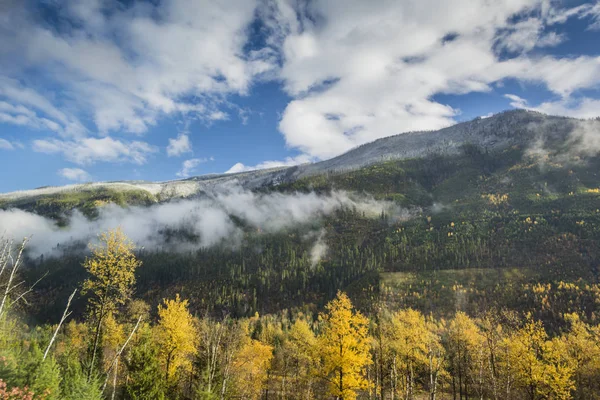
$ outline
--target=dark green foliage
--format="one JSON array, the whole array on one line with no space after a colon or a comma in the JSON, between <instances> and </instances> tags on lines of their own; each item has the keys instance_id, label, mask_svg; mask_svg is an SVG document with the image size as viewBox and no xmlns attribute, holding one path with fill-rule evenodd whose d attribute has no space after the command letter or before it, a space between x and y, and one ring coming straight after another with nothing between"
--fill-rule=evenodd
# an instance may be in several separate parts
<instances>
[{"instance_id":1,"label":"dark green foliage","mask_svg":"<svg viewBox=\"0 0 600 400\"><path fill-rule=\"evenodd\" d=\"M100 384L99 380L95 376L88 380L87 376L78 360L73 357L69 357L65 368L64 377L61 387L63 399L66 400L98 400L102 399Z\"/></svg>"},{"instance_id":2,"label":"dark green foliage","mask_svg":"<svg viewBox=\"0 0 600 400\"><path fill-rule=\"evenodd\" d=\"M129 372L129 378L125 388L126 398L133 400L139 400L152 399L161 400L165 398L165 389L164 376L160 369L158 362L159 357L156 346L152 345L149 338L146 334L133 348L129 357L126 361L126 365Z\"/></svg>"},{"instance_id":3,"label":"dark green foliage","mask_svg":"<svg viewBox=\"0 0 600 400\"><path fill-rule=\"evenodd\" d=\"M155 308L159 299L179 293L189 299L192 310L213 315L248 316L307 304L320 306L333 297L339 288L379 296L379 272L396 272L432 273L444 270L481 269L517 269L530 271L536 279L548 282L577 279L595 283L600 277L600 198L599 157L567 162L561 157L540 160L528 157L522 148L511 148L494 153L468 145L456 156L433 155L427 158L384 162L355 170L310 177L263 190L284 192L313 191L325 194L337 189L365 193L379 199L392 201L409 210L403 214L383 214L378 217L365 215L352 209L344 209L308 224L274 234L253 231L241 219L235 222L247 232L240 247L218 246L185 253L144 251L139 254L144 264L137 276L137 293ZM57 319L63 304L52 299L67 297L69 289L84 278L77 250L65 249L65 258L41 260L30 271L29 281L49 270L51 274L38 285L43 301L37 308L39 318ZM321 228L325 230L324 239L328 249L323 259L313 265L309 253ZM83 310L81 302L73 306L79 316ZM172 239L187 233L172 231ZM489 292L489 297L509 295Z\"/></svg>"}]
</instances>

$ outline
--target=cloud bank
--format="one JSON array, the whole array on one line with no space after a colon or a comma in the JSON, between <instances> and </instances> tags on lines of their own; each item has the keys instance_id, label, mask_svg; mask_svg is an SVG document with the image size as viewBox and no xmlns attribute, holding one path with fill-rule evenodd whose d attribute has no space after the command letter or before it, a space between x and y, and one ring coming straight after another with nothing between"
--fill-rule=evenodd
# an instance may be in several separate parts
<instances>
[{"instance_id":1,"label":"cloud bank","mask_svg":"<svg viewBox=\"0 0 600 400\"><path fill-rule=\"evenodd\" d=\"M188 251L221 243L237 247L245 233L236 221L242 221L246 228L256 231L272 233L304 224L313 223L341 208L353 208L368 215L379 216L382 210L401 218L407 218L411 215L408 211L397 208L393 203L381 202L365 196L358 196L345 192L333 192L327 196L310 193L280 194L259 194L242 189L238 186L228 185L216 189L202 198L170 202L147 207L132 207L122 208L113 204L100 208L98 219L89 220L77 211L68 220L68 227L60 228L51 220L36 214L16 209L0 211L0 230L17 239L33 235L30 244L30 251L36 256L43 254L50 255L56 252L58 243L61 247L76 242L87 242L94 239L98 233L120 226L136 244L150 250L165 250ZM315 263L323 256L326 250L323 240L323 233L318 233L317 243L311 252L311 257Z\"/></svg>"}]
</instances>

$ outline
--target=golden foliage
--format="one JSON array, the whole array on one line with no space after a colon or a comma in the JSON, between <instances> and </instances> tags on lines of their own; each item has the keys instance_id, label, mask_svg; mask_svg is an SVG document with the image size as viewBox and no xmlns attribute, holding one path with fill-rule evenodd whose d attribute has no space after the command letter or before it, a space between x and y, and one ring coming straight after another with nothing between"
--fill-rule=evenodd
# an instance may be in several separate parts
<instances>
[{"instance_id":1,"label":"golden foliage","mask_svg":"<svg viewBox=\"0 0 600 400\"><path fill-rule=\"evenodd\" d=\"M232 365L232 372L235 379L235 385L237 394L242 398L247 399L260 399L262 390L266 383L268 377L267 373L270 367L273 356L273 347L256 340L248 339L235 356Z\"/></svg>"},{"instance_id":2,"label":"golden foliage","mask_svg":"<svg viewBox=\"0 0 600 400\"><path fill-rule=\"evenodd\" d=\"M163 357L165 373L167 379L172 377L179 368L186 370L191 370L191 362L190 358L196 351L197 332L194 320L188 309L188 300L181 300L178 293L174 300L163 299L164 305L158 305L159 322L157 327L158 337L160 344L160 353Z\"/></svg>"},{"instance_id":3,"label":"golden foliage","mask_svg":"<svg viewBox=\"0 0 600 400\"><path fill-rule=\"evenodd\" d=\"M509 199L509 195L507 194L484 194L480 197L487 200L489 204L490 204L497 207L503 205L507 204Z\"/></svg>"},{"instance_id":4,"label":"golden foliage","mask_svg":"<svg viewBox=\"0 0 600 400\"><path fill-rule=\"evenodd\" d=\"M97 308L102 315L118 306L124 304L130 299L133 286L135 282L135 270L141 265L141 261L137 260L134 253L135 246L119 228L98 235L100 244L89 246L93 256L86 258L83 266L91 276L84 281L82 294L90 292L93 296L90 300L90 306Z\"/></svg>"},{"instance_id":5,"label":"golden foliage","mask_svg":"<svg viewBox=\"0 0 600 400\"><path fill-rule=\"evenodd\" d=\"M329 393L335 397L347 400L356 399L356 391L367 388L368 382L365 376L365 367L371 363L370 346L368 335L368 319L358 312L354 311L350 299L343 292L338 292L337 297L326 306L327 313L319 315L323 322L323 327L318 339L320 356L322 360L322 370L321 374L329 383Z\"/></svg>"},{"instance_id":6,"label":"golden foliage","mask_svg":"<svg viewBox=\"0 0 600 400\"><path fill-rule=\"evenodd\" d=\"M507 354L505 362L508 370L513 378L516 386L521 388L527 394L530 399L544 398L565 399L571 398L570 392L575 388L572 378L573 370L565 356L565 348L560 341L550 341L540 321L534 321L529 317L524 326L505 339Z\"/></svg>"}]
</instances>

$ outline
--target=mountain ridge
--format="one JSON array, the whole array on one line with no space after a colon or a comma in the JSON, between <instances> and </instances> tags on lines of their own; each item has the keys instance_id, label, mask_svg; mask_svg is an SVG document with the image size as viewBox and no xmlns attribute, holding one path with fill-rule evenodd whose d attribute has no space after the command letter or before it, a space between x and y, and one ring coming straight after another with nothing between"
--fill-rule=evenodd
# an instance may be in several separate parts
<instances>
[{"instance_id":1,"label":"mountain ridge","mask_svg":"<svg viewBox=\"0 0 600 400\"><path fill-rule=\"evenodd\" d=\"M192 196L227 182L236 182L246 189L251 189L291 182L298 179L321 174L352 170L384 161L423 157L434 154L448 155L458 153L463 146L468 144L491 150L500 150L514 145L529 146L542 138L550 137L564 141L583 120L566 117L548 115L533 111L516 109L504 111L489 117L480 117L435 131L420 131L400 133L360 145L336 157L318 162L286 167L281 167L227 174L208 174L183 179L158 182L144 181L123 181L95 182L46 187L4 193L0 193L0 201L9 202L39 198L63 193L106 189L119 191L138 190L146 192L158 201Z\"/></svg>"}]
</instances>

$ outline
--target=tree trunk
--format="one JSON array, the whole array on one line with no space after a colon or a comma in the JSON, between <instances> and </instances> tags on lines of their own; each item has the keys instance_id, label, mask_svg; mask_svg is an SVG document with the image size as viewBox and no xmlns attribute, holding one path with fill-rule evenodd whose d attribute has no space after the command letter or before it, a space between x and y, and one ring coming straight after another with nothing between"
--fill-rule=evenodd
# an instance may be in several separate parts
<instances>
[{"instance_id":1,"label":"tree trunk","mask_svg":"<svg viewBox=\"0 0 600 400\"><path fill-rule=\"evenodd\" d=\"M96 355L97 349L101 328L101 323L104 316L105 300L103 299L98 317L98 320L95 329L93 349L92 353L92 357L88 373L88 381L90 380L93 370L95 362Z\"/></svg>"},{"instance_id":2,"label":"tree trunk","mask_svg":"<svg viewBox=\"0 0 600 400\"><path fill-rule=\"evenodd\" d=\"M118 370L118 366L119 358L117 358L115 368L113 380L113 389L111 397L111 400L114 400L115 398L116 389L117 385Z\"/></svg>"}]
</instances>

